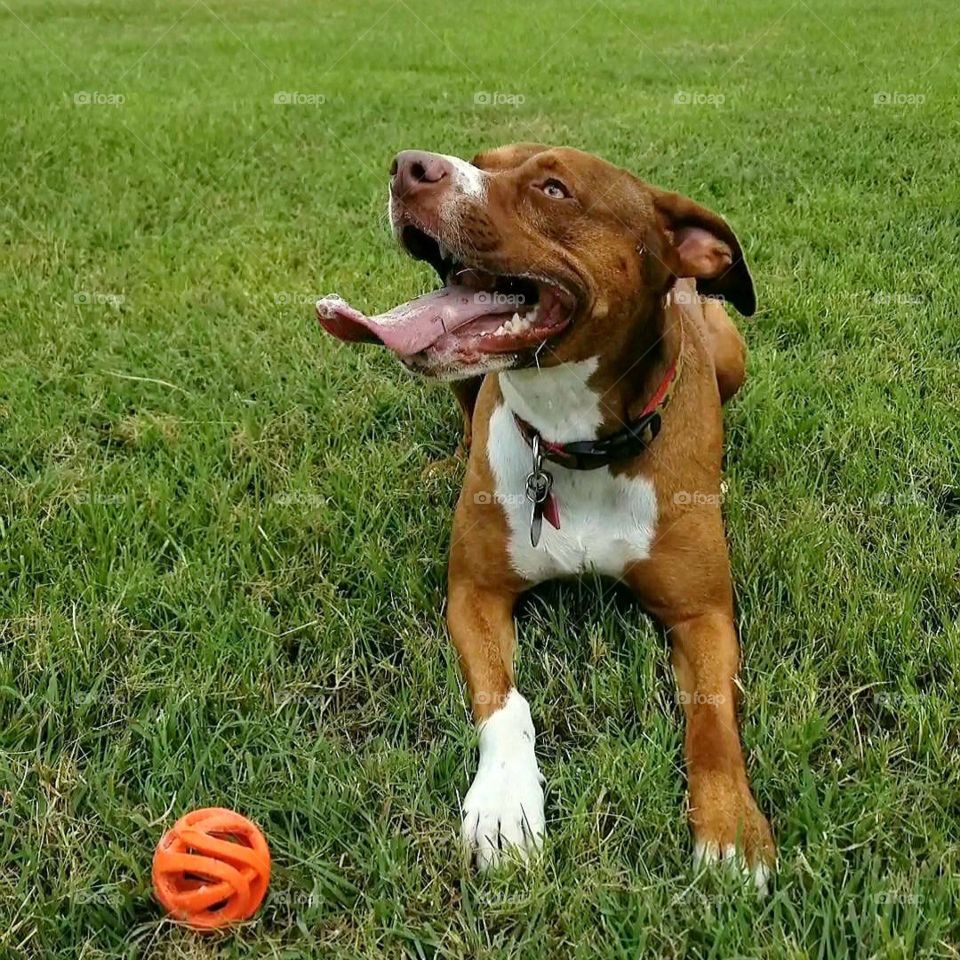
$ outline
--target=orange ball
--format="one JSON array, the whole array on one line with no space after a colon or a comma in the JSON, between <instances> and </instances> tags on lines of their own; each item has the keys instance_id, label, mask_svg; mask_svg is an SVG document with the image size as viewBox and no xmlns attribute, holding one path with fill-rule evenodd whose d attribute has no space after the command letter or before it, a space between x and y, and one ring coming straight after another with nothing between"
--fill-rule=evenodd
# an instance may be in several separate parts
<instances>
[{"instance_id":1,"label":"orange ball","mask_svg":"<svg viewBox=\"0 0 960 960\"><path fill-rule=\"evenodd\" d=\"M152 878L157 899L175 919L197 929L214 929L252 916L264 899L270 875L270 854L264 835L251 821L237 813L223 808L205 808L186 814L163 836L155 852L152 869Z\"/></svg>"}]
</instances>

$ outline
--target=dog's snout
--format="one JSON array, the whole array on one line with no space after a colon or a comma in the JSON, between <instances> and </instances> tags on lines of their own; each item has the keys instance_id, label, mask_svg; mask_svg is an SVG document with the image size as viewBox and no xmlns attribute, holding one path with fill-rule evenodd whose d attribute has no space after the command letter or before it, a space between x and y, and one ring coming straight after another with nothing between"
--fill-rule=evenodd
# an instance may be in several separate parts
<instances>
[{"instance_id":1,"label":"dog's snout","mask_svg":"<svg viewBox=\"0 0 960 960\"><path fill-rule=\"evenodd\" d=\"M433 190L446 185L452 180L453 166L449 160L441 155L420 151L407 150L400 153L393 159L390 170L392 191L398 196L406 196L428 190Z\"/></svg>"}]
</instances>

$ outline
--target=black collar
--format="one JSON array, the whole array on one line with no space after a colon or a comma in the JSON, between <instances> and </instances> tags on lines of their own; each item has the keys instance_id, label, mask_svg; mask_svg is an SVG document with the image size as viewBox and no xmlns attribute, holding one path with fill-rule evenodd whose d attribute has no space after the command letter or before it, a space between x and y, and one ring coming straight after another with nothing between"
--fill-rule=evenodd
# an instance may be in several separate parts
<instances>
[{"instance_id":1,"label":"black collar","mask_svg":"<svg viewBox=\"0 0 960 960\"><path fill-rule=\"evenodd\" d=\"M544 458L573 470L592 470L637 456L645 450L659 433L661 426L661 418L658 410L642 416L614 434L601 439L566 443L555 443L541 439L541 448ZM527 441L531 445L537 432L530 424L515 415L516 423Z\"/></svg>"},{"instance_id":2,"label":"black collar","mask_svg":"<svg viewBox=\"0 0 960 960\"><path fill-rule=\"evenodd\" d=\"M681 327L681 336L677 357L639 417L626 425L614 434L599 439L561 443L555 443L543 438L531 424L514 414L515 420L527 443L532 446L534 437L540 436L539 448L546 459L570 469L579 470L591 470L636 457L648 448L659 433L662 425L661 412L668 404L682 367L683 336Z\"/></svg>"}]
</instances>

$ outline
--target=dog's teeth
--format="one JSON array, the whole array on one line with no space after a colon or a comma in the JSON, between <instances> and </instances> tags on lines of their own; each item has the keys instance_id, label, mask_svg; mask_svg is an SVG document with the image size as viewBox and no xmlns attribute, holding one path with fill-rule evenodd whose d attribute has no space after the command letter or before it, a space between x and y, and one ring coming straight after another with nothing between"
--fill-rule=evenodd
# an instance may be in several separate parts
<instances>
[{"instance_id":1,"label":"dog's teeth","mask_svg":"<svg viewBox=\"0 0 960 960\"><path fill-rule=\"evenodd\" d=\"M438 247L440 256L442 260L451 260L452 258L451 251L443 244L438 242Z\"/></svg>"},{"instance_id":2,"label":"dog's teeth","mask_svg":"<svg viewBox=\"0 0 960 960\"><path fill-rule=\"evenodd\" d=\"M528 330L530 326L530 319L528 315L520 316L519 313L515 313L511 321L513 331L516 333L524 332Z\"/></svg>"}]
</instances>

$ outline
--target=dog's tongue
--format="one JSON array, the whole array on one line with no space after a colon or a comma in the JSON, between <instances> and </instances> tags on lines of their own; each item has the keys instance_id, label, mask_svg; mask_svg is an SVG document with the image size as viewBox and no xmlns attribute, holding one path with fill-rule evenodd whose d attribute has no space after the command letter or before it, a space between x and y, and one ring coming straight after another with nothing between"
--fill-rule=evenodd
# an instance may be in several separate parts
<instances>
[{"instance_id":1,"label":"dog's tongue","mask_svg":"<svg viewBox=\"0 0 960 960\"><path fill-rule=\"evenodd\" d=\"M443 336L482 316L503 313L512 313L517 307L504 303L496 304L494 295L463 286L447 286L397 306L385 313L369 317L356 310L337 295L329 295L316 302L316 318L328 332L345 341L380 342L399 355L408 356L422 351Z\"/></svg>"}]
</instances>

